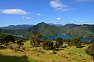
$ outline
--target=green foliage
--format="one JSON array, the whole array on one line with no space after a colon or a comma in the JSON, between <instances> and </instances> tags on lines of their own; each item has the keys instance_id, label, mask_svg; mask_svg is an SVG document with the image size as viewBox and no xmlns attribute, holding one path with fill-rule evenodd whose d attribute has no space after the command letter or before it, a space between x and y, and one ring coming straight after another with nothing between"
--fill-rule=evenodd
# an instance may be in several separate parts
<instances>
[{"instance_id":1,"label":"green foliage","mask_svg":"<svg viewBox=\"0 0 94 62\"><path fill-rule=\"evenodd\" d=\"M81 47L80 38L76 38L73 40L76 47L79 48Z\"/></svg>"},{"instance_id":2,"label":"green foliage","mask_svg":"<svg viewBox=\"0 0 94 62\"><path fill-rule=\"evenodd\" d=\"M94 33L94 28L93 30L94 26L94 25L85 25L87 24L81 25L77 25L72 24L68 25L62 26L62 32L66 34L67 34L78 37L83 37L94 38L94 35L93 37Z\"/></svg>"},{"instance_id":3,"label":"green foliage","mask_svg":"<svg viewBox=\"0 0 94 62\"><path fill-rule=\"evenodd\" d=\"M0 32L4 32L9 33L15 35L20 35L24 36L28 38L33 35L31 35L32 33L33 32L39 32L43 35L45 36L46 35L55 35L63 33L78 37L84 37L93 38L94 40L94 35L93 37L94 33L94 28L93 30L94 26L94 25L86 25L88 24L81 25L71 24L67 24L63 26L58 27L60 26L58 26L50 25L43 22L36 25L32 26L25 26L21 27L17 26L19 27L14 26L13 25L11 30L10 27L6 27L5 26L6 30L4 29L0 29ZM25 27L27 28L24 28Z\"/></svg>"},{"instance_id":4,"label":"green foliage","mask_svg":"<svg viewBox=\"0 0 94 62\"><path fill-rule=\"evenodd\" d=\"M11 35L7 35L4 39L6 43L11 42L15 42L15 40L13 36Z\"/></svg>"},{"instance_id":5,"label":"green foliage","mask_svg":"<svg viewBox=\"0 0 94 62\"><path fill-rule=\"evenodd\" d=\"M86 53L91 56L92 56L93 62L94 62L94 44L92 45L91 45L86 49Z\"/></svg>"},{"instance_id":6,"label":"green foliage","mask_svg":"<svg viewBox=\"0 0 94 62\"><path fill-rule=\"evenodd\" d=\"M0 43L5 44L6 47L8 44L8 43L13 42L14 44L15 40L14 37L12 35L5 33L1 33L0 36Z\"/></svg>"},{"instance_id":7,"label":"green foliage","mask_svg":"<svg viewBox=\"0 0 94 62\"><path fill-rule=\"evenodd\" d=\"M10 34L6 33L0 33L0 39L3 39L8 35Z\"/></svg>"},{"instance_id":8,"label":"green foliage","mask_svg":"<svg viewBox=\"0 0 94 62\"><path fill-rule=\"evenodd\" d=\"M37 32L34 32L31 38L31 45L34 47L39 46L42 41L42 37L41 33Z\"/></svg>"},{"instance_id":9,"label":"green foliage","mask_svg":"<svg viewBox=\"0 0 94 62\"><path fill-rule=\"evenodd\" d=\"M42 45L43 48L47 50L53 50L54 49L53 44L53 42L49 41L45 42L43 42Z\"/></svg>"},{"instance_id":10,"label":"green foliage","mask_svg":"<svg viewBox=\"0 0 94 62\"><path fill-rule=\"evenodd\" d=\"M76 38L72 40L69 40L68 42L68 46L76 46L78 48L82 47L81 46L80 38Z\"/></svg>"},{"instance_id":11,"label":"green foliage","mask_svg":"<svg viewBox=\"0 0 94 62\"><path fill-rule=\"evenodd\" d=\"M62 47L63 43L63 39L61 38L57 38L55 42L54 40L52 41L46 41L42 43L42 47L47 50L56 50L54 49Z\"/></svg>"},{"instance_id":12,"label":"green foliage","mask_svg":"<svg viewBox=\"0 0 94 62\"><path fill-rule=\"evenodd\" d=\"M60 28L56 26L47 24L43 22L40 23L36 25L35 25L29 29L29 32L39 32L43 35L45 36L50 35L54 35L62 33Z\"/></svg>"},{"instance_id":13,"label":"green foliage","mask_svg":"<svg viewBox=\"0 0 94 62\"><path fill-rule=\"evenodd\" d=\"M57 43L56 44L60 46L58 47L62 47L63 43L63 39L61 38L57 38L56 41Z\"/></svg>"},{"instance_id":14,"label":"green foliage","mask_svg":"<svg viewBox=\"0 0 94 62\"><path fill-rule=\"evenodd\" d=\"M52 41L46 41L42 43L42 47L47 50L56 50L58 48L62 47L63 43L63 40L61 38L57 38L55 42L54 40Z\"/></svg>"},{"instance_id":15,"label":"green foliage","mask_svg":"<svg viewBox=\"0 0 94 62\"><path fill-rule=\"evenodd\" d=\"M86 50L86 53L93 57L94 57L94 45L90 45Z\"/></svg>"},{"instance_id":16,"label":"green foliage","mask_svg":"<svg viewBox=\"0 0 94 62\"><path fill-rule=\"evenodd\" d=\"M23 40L19 40L18 42L17 40L17 44L20 46L17 48L21 48L22 45L23 47L24 43L23 44L24 41Z\"/></svg>"}]
</instances>

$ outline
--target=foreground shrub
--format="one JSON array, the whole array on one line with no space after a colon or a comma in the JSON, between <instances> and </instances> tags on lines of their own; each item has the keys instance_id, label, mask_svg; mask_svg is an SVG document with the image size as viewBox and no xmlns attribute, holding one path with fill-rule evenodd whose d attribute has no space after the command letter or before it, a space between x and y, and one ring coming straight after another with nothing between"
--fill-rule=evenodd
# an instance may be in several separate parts
<instances>
[{"instance_id":1,"label":"foreground shrub","mask_svg":"<svg viewBox=\"0 0 94 62\"><path fill-rule=\"evenodd\" d=\"M86 53L90 55L91 57L92 55L93 61L94 62L94 44L92 45L91 45L86 49Z\"/></svg>"},{"instance_id":2,"label":"foreground shrub","mask_svg":"<svg viewBox=\"0 0 94 62\"><path fill-rule=\"evenodd\" d=\"M63 39L61 38L57 38L56 40L56 44L57 48L58 48L62 47L63 43Z\"/></svg>"},{"instance_id":3,"label":"foreground shrub","mask_svg":"<svg viewBox=\"0 0 94 62\"><path fill-rule=\"evenodd\" d=\"M42 45L43 49L50 50L54 49L53 44L53 42L49 41L45 42L43 42Z\"/></svg>"}]
</instances>

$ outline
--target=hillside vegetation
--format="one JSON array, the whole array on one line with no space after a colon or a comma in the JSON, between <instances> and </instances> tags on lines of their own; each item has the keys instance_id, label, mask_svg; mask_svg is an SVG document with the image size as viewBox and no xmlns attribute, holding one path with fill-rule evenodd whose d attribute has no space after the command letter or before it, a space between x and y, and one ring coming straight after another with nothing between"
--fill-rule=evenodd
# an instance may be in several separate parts
<instances>
[{"instance_id":1,"label":"hillside vegetation","mask_svg":"<svg viewBox=\"0 0 94 62\"><path fill-rule=\"evenodd\" d=\"M78 37L71 40L63 40L62 38L58 38L53 40L42 39L43 37L43 35L41 33L37 32L35 33L31 33L33 34L31 38L30 39L20 38L21 37L17 38L14 36L8 33L0 33L0 62L89 62L93 59L90 58L92 58L94 53L92 52L93 50L92 51L93 47L91 46L88 45L91 45L90 43L86 42L81 42L80 38ZM86 52L86 50L89 52L89 56ZM88 47L89 46L90 48L91 49L87 49ZM91 41L94 42L94 40Z\"/></svg>"},{"instance_id":2,"label":"hillside vegetation","mask_svg":"<svg viewBox=\"0 0 94 62\"><path fill-rule=\"evenodd\" d=\"M91 62L91 60L92 60L90 56L85 53L85 49L88 47L86 46L83 48L79 48L81 49L73 47L69 48L71 47L64 48L61 50L56 52L58 53L54 54L53 54L51 50L47 51L40 48L29 48L23 52L19 51L15 51L10 49L4 49L0 50L0 62L7 62L5 61L10 62ZM36 49L41 49L41 51L37 51ZM27 47L26 44L25 47Z\"/></svg>"},{"instance_id":3,"label":"hillside vegetation","mask_svg":"<svg viewBox=\"0 0 94 62\"><path fill-rule=\"evenodd\" d=\"M45 22L42 22L36 25L22 25L12 26L4 27L2 28L1 26L0 32L5 32L15 35L20 35L25 37L29 37L28 38L32 35L32 32L39 32L45 36L52 35L60 34L63 33L74 36L79 37L85 37L90 38L94 38L94 31L93 27L94 29L94 25L83 24L83 25L69 24L57 26L58 25L43 23Z\"/></svg>"}]
</instances>

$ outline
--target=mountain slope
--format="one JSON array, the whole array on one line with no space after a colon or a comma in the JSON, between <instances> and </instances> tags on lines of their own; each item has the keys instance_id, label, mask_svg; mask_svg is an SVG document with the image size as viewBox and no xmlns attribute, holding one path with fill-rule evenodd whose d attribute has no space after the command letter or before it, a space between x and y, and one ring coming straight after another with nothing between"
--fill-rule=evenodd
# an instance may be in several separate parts
<instances>
[{"instance_id":1,"label":"mountain slope","mask_svg":"<svg viewBox=\"0 0 94 62\"><path fill-rule=\"evenodd\" d=\"M81 25L72 24L68 24L61 26L52 25L51 23L51 25L43 22L39 23L36 25L31 26L33 25L23 25L11 26L0 28L0 32L5 32L15 35L19 35L23 36L28 37L32 36L32 33L35 32L39 32L45 36L45 35L49 36L47 35L52 35L61 34L62 33L67 34L78 37L83 37L94 38L94 25L85 24Z\"/></svg>"},{"instance_id":2,"label":"mountain slope","mask_svg":"<svg viewBox=\"0 0 94 62\"><path fill-rule=\"evenodd\" d=\"M1 28L1 29L12 30L16 30L27 29L31 28L33 25L8 25L10 26L2 27Z\"/></svg>"},{"instance_id":3,"label":"mountain slope","mask_svg":"<svg viewBox=\"0 0 94 62\"><path fill-rule=\"evenodd\" d=\"M44 35L54 35L62 33L61 32L60 28L56 26L47 24L43 22L41 23L40 23L31 27L29 30L29 32L39 32L43 34Z\"/></svg>"},{"instance_id":4,"label":"mountain slope","mask_svg":"<svg viewBox=\"0 0 94 62\"><path fill-rule=\"evenodd\" d=\"M94 26L94 25L89 25L83 24L85 25L75 25L74 27L72 24L70 28L69 26L67 27L63 26L62 28L62 32L66 34L69 34L73 36L80 37L87 37L94 38L93 34L94 36L94 28L93 30Z\"/></svg>"}]
</instances>

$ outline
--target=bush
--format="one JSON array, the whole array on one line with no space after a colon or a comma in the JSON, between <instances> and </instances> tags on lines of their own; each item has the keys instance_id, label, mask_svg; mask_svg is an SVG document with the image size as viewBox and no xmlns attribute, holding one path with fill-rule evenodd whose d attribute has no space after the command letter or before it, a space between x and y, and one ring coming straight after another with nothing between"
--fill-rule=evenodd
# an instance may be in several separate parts
<instances>
[{"instance_id":1,"label":"bush","mask_svg":"<svg viewBox=\"0 0 94 62\"><path fill-rule=\"evenodd\" d=\"M76 38L70 41L69 39L68 44L68 46L75 46L76 48L80 48L81 46L80 38Z\"/></svg>"},{"instance_id":2,"label":"bush","mask_svg":"<svg viewBox=\"0 0 94 62\"><path fill-rule=\"evenodd\" d=\"M54 49L53 44L53 42L49 41L47 42L43 42L42 45L43 49L49 50L53 50Z\"/></svg>"},{"instance_id":3,"label":"bush","mask_svg":"<svg viewBox=\"0 0 94 62\"><path fill-rule=\"evenodd\" d=\"M91 45L86 49L86 53L89 55L93 57L93 62L94 62L94 44L92 45Z\"/></svg>"},{"instance_id":4,"label":"bush","mask_svg":"<svg viewBox=\"0 0 94 62\"><path fill-rule=\"evenodd\" d=\"M63 43L63 39L61 38L57 38L56 41L57 48L62 47Z\"/></svg>"},{"instance_id":5,"label":"bush","mask_svg":"<svg viewBox=\"0 0 94 62\"><path fill-rule=\"evenodd\" d=\"M19 49L25 44L23 42L25 41L21 40L18 40L17 43Z\"/></svg>"},{"instance_id":6,"label":"bush","mask_svg":"<svg viewBox=\"0 0 94 62\"><path fill-rule=\"evenodd\" d=\"M8 46L10 42L15 43L15 41L14 36L13 36L9 34L2 33L1 35L0 33L0 43L6 45L4 46Z\"/></svg>"}]
</instances>

